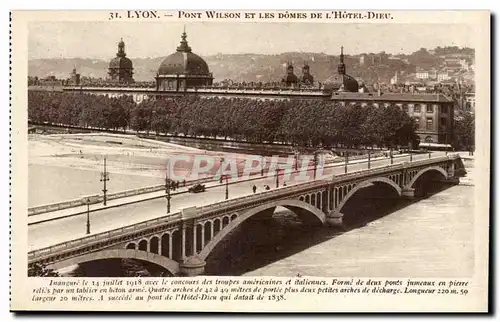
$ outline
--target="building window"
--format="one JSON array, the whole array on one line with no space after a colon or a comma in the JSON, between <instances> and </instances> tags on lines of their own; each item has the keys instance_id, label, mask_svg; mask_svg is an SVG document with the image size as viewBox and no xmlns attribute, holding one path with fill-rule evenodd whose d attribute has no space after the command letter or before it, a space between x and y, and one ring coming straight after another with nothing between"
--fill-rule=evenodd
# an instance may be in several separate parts
<instances>
[{"instance_id":1,"label":"building window","mask_svg":"<svg viewBox=\"0 0 500 322\"><path fill-rule=\"evenodd\" d=\"M433 113L434 110L432 105L427 105L426 110L427 113Z\"/></svg>"},{"instance_id":2,"label":"building window","mask_svg":"<svg viewBox=\"0 0 500 322\"><path fill-rule=\"evenodd\" d=\"M433 130L433 118L429 117L426 120L426 129L429 130Z\"/></svg>"},{"instance_id":3,"label":"building window","mask_svg":"<svg viewBox=\"0 0 500 322\"><path fill-rule=\"evenodd\" d=\"M441 110L441 111L443 114L447 114L448 112L448 106L446 105L442 105Z\"/></svg>"},{"instance_id":4,"label":"building window","mask_svg":"<svg viewBox=\"0 0 500 322\"><path fill-rule=\"evenodd\" d=\"M414 113L420 113L421 111L421 106L419 104L415 104L414 107Z\"/></svg>"}]
</instances>

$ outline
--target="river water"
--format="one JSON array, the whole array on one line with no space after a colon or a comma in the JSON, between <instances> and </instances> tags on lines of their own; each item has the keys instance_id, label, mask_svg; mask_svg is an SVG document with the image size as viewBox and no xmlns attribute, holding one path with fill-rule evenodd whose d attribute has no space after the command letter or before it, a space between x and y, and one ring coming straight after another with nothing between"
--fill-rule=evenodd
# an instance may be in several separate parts
<instances>
[{"instance_id":1,"label":"river water","mask_svg":"<svg viewBox=\"0 0 500 322\"><path fill-rule=\"evenodd\" d=\"M398 198L390 199L377 197L387 196L387 191L382 191L381 187L367 188L364 194L346 204L343 211L348 228L344 231L327 228L312 230L294 222L293 216L285 210L281 210L281 216L275 214L275 227L268 224L244 228L247 232L241 232L227 241L228 246L221 249L207 265L207 274L258 276L349 276L372 277L394 276L431 277L443 276L450 277L468 277L473 274L474 258L473 234L474 230L474 189L473 182L474 172L472 168L467 168L467 176L461 179L461 184L453 186L441 186L421 200L407 201ZM249 230L260 230L260 233L248 234Z\"/></svg>"},{"instance_id":2,"label":"river water","mask_svg":"<svg viewBox=\"0 0 500 322\"><path fill-rule=\"evenodd\" d=\"M324 241L284 258L277 260L262 267L243 273L250 276L291 276L299 274L306 276L354 276L367 277L386 276L401 277L405 276L420 277L469 277L473 274L474 258L474 203L473 168L467 168L468 175L462 180L460 185L452 186L426 198L402 207L365 225L331 237L323 233L325 237Z\"/></svg>"},{"instance_id":3,"label":"river water","mask_svg":"<svg viewBox=\"0 0 500 322\"><path fill-rule=\"evenodd\" d=\"M207 259L206 275L281 276L304 276L415 277L469 277L473 274L474 258L473 234L474 230L474 168L467 167L467 174L457 186L444 185L430 189L424 198L410 201L399 198L391 189L384 186L374 186L362 189L343 207L346 228L342 230L325 227L313 228L303 226L298 217L284 208L277 208L273 217L264 221L248 221L222 242ZM96 262L81 265L69 275L75 276L134 276L138 274L158 276L162 273L153 266L131 260Z\"/></svg>"}]
</instances>

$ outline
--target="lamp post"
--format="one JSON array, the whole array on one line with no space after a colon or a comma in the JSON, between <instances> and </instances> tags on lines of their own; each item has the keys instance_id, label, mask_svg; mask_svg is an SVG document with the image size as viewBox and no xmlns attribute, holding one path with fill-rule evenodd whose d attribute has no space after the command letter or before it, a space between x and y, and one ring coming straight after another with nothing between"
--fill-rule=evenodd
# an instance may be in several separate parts
<instances>
[{"instance_id":1,"label":"lamp post","mask_svg":"<svg viewBox=\"0 0 500 322\"><path fill-rule=\"evenodd\" d=\"M313 172L313 177L315 181L316 178L317 169L318 157L318 152L316 151L314 152L313 165L314 165Z\"/></svg>"},{"instance_id":2,"label":"lamp post","mask_svg":"<svg viewBox=\"0 0 500 322\"><path fill-rule=\"evenodd\" d=\"M391 146L389 153L390 151L390 163L392 166L393 162L393 153L392 148Z\"/></svg>"},{"instance_id":3,"label":"lamp post","mask_svg":"<svg viewBox=\"0 0 500 322\"><path fill-rule=\"evenodd\" d=\"M157 136L157 131L153 129L153 125L152 120L156 119L155 118L156 112L156 110L152 110L151 115L150 125L151 131L154 131Z\"/></svg>"},{"instance_id":4,"label":"lamp post","mask_svg":"<svg viewBox=\"0 0 500 322\"><path fill-rule=\"evenodd\" d=\"M409 150L410 158L410 162L412 162L412 143L410 140L409 145Z\"/></svg>"},{"instance_id":5,"label":"lamp post","mask_svg":"<svg viewBox=\"0 0 500 322\"><path fill-rule=\"evenodd\" d=\"M90 234L90 203L91 201L89 197L88 197L84 199L84 201L87 205L87 212L86 229L86 233L87 235Z\"/></svg>"},{"instance_id":6,"label":"lamp post","mask_svg":"<svg viewBox=\"0 0 500 322\"><path fill-rule=\"evenodd\" d=\"M225 175L226 184L225 191L225 199L227 200L229 198L228 185L228 175Z\"/></svg>"},{"instance_id":7,"label":"lamp post","mask_svg":"<svg viewBox=\"0 0 500 322\"><path fill-rule=\"evenodd\" d=\"M279 186L279 170L277 167L276 172L276 188L280 187Z\"/></svg>"},{"instance_id":8,"label":"lamp post","mask_svg":"<svg viewBox=\"0 0 500 322\"><path fill-rule=\"evenodd\" d=\"M100 181L103 182L103 205L106 206L107 202L107 193L106 182L109 181L109 174L106 170L106 157L104 157L104 161L103 172L101 172L101 176Z\"/></svg>"},{"instance_id":9,"label":"lamp post","mask_svg":"<svg viewBox=\"0 0 500 322\"><path fill-rule=\"evenodd\" d=\"M446 132L445 135L445 155L448 155L448 132Z\"/></svg>"},{"instance_id":10,"label":"lamp post","mask_svg":"<svg viewBox=\"0 0 500 322\"><path fill-rule=\"evenodd\" d=\"M348 161L348 153L346 150L345 155L345 164L344 162L345 173L347 173Z\"/></svg>"},{"instance_id":11,"label":"lamp post","mask_svg":"<svg viewBox=\"0 0 500 322\"><path fill-rule=\"evenodd\" d=\"M170 192L171 188L171 180L169 179L168 172L168 166L167 168L165 180L165 190L167 202L167 213L170 213L171 203L171 196Z\"/></svg>"},{"instance_id":12,"label":"lamp post","mask_svg":"<svg viewBox=\"0 0 500 322\"><path fill-rule=\"evenodd\" d=\"M261 176L264 176L264 157L265 156L261 155Z\"/></svg>"},{"instance_id":13,"label":"lamp post","mask_svg":"<svg viewBox=\"0 0 500 322\"><path fill-rule=\"evenodd\" d=\"M224 169L223 170L223 165L225 160L224 157L221 157L220 161L221 165L220 170L221 171L220 182L222 185L223 177L222 173Z\"/></svg>"},{"instance_id":14,"label":"lamp post","mask_svg":"<svg viewBox=\"0 0 500 322\"><path fill-rule=\"evenodd\" d=\"M295 171L298 171L298 158L299 154L298 151L296 151L294 152L295 162Z\"/></svg>"},{"instance_id":15,"label":"lamp post","mask_svg":"<svg viewBox=\"0 0 500 322\"><path fill-rule=\"evenodd\" d=\"M370 169L371 165L371 152L372 151L368 150L368 169Z\"/></svg>"}]
</instances>

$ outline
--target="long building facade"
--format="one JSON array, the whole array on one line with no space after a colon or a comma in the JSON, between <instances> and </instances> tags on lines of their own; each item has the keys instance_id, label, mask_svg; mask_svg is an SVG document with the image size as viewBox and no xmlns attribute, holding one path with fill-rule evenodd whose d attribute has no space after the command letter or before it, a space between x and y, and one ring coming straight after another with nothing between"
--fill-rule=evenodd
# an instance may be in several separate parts
<instances>
[{"instance_id":1,"label":"long building facade","mask_svg":"<svg viewBox=\"0 0 500 322\"><path fill-rule=\"evenodd\" d=\"M317 86L311 85L314 78L309 72L309 66L304 61L303 77L298 77L293 74L293 67L291 62L286 63L287 71L279 87L255 84L251 87L225 86L213 86L213 76L206 62L199 56L194 54L187 41L187 35L185 30L181 37L181 43L174 53L168 56L162 61L155 78L155 82L148 84L131 84L127 82L99 84L69 84L63 87L64 92L83 92L98 95L106 95L110 97L116 97L125 95L132 96L135 102L139 103L145 99L153 97L175 97L189 95L194 95L204 98L216 97L223 98L248 98L260 100L289 100L293 99L322 100L329 100L343 104L358 104L364 106L396 105L406 111L414 120L417 125L417 132L421 142L429 143L446 144L453 141L454 115L454 101L442 94L382 93L369 93L364 86L360 86L355 78L347 74L342 47L337 71L323 85ZM132 64L130 61L130 72Z\"/></svg>"}]
</instances>

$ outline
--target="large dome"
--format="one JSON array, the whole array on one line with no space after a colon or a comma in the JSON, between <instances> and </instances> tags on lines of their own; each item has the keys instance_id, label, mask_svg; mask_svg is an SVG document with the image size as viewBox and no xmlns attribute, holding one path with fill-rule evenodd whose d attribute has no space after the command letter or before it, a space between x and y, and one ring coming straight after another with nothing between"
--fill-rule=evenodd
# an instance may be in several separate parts
<instances>
[{"instance_id":1,"label":"large dome","mask_svg":"<svg viewBox=\"0 0 500 322\"><path fill-rule=\"evenodd\" d=\"M178 51L170 55L165 58L160 65L158 72L159 76L160 75L188 74L195 75L205 75L209 74L209 69L207 63L199 56L191 52Z\"/></svg>"},{"instance_id":2,"label":"large dome","mask_svg":"<svg viewBox=\"0 0 500 322\"><path fill-rule=\"evenodd\" d=\"M338 91L337 90L348 92L358 92L359 88L359 85L355 78L349 75L345 74L336 74L328 78L325 82L325 89Z\"/></svg>"},{"instance_id":3,"label":"large dome","mask_svg":"<svg viewBox=\"0 0 500 322\"><path fill-rule=\"evenodd\" d=\"M166 57L162 62L158 70L158 75L173 75L177 74L192 75L208 75L210 72L207 63L199 56L193 53L186 40L187 36L185 31L184 31L180 45L177 49L176 52Z\"/></svg>"},{"instance_id":4,"label":"large dome","mask_svg":"<svg viewBox=\"0 0 500 322\"><path fill-rule=\"evenodd\" d=\"M346 66L344 62L343 46L341 46L340 63L337 69L338 73L328 78L325 82L324 88L327 90L341 91L348 92L358 92L359 88L359 85L355 78L347 74L346 73Z\"/></svg>"}]
</instances>

